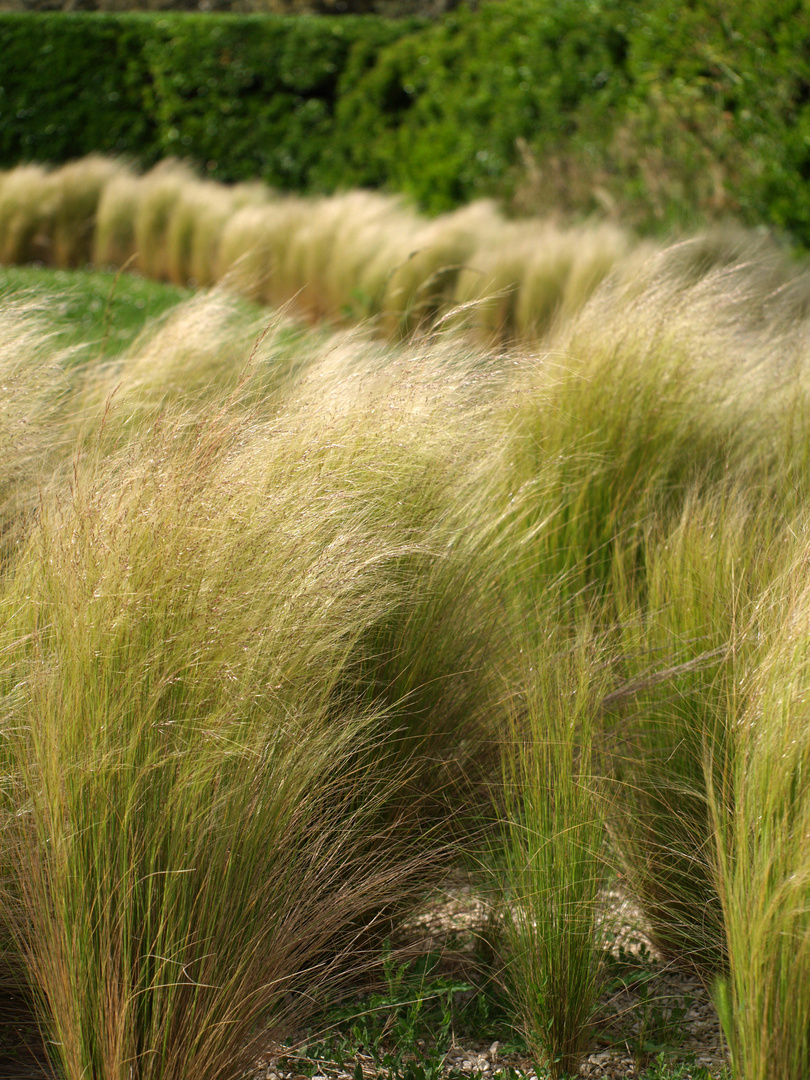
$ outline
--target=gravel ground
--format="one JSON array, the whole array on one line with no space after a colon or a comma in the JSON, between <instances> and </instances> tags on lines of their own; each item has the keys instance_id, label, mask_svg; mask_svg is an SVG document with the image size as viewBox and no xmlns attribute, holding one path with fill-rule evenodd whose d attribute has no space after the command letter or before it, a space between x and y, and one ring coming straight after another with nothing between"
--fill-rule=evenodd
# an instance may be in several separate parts
<instances>
[{"instance_id":1,"label":"gravel ground","mask_svg":"<svg viewBox=\"0 0 810 1080\"><path fill-rule=\"evenodd\" d=\"M677 1080L690 1080L693 1070L707 1070L717 1078L729 1063L718 1017L705 988L695 976L664 963L645 934L640 915L618 890L608 895L608 920L615 951L639 958L644 978L641 986L621 988L605 995L600 1004L599 1031L579 1071L589 1080L612 1080L641 1077L654 1063L658 1052L665 1052L673 1067L681 1065ZM486 907L466 889L457 887L431 905L405 928L409 940L403 955L437 951L451 938L457 951L466 934L471 948L476 934L486 922ZM257 1064L253 1077L257 1080L323 1080L356 1080L358 1065L365 1080L372 1080L380 1075L372 1059L360 1054L338 1065L297 1055L294 1047L272 1043ZM444 1061L444 1075L463 1073L489 1080L499 1077L530 1080L536 1076L532 1061L524 1055L506 1052L499 1041L460 1039L452 1043ZM634 1053L634 1048L647 1044L647 1052Z\"/></svg>"}]
</instances>

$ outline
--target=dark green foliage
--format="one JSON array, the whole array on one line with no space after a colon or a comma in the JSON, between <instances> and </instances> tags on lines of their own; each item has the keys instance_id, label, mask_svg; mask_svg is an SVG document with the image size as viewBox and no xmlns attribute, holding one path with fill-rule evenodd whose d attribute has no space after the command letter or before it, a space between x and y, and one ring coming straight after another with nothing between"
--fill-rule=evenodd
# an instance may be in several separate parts
<instances>
[{"instance_id":1,"label":"dark green foliage","mask_svg":"<svg viewBox=\"0 0 810 1080\"><path fill-rule=\"evenodd\" d=\"M129 154L151 164L160 153L153 121L144 105L144 93L151 79L143 53L143 40L153 21L134 15L84 17L70 14L48 15L3 14L0 18L0 166L7 167L22 160L60 162L81 157L93 151Z\"/></svg>"},{"instance_id":2,"label":"dark green foliage","mask_svg":"<svg viewBox=\"0 0 810 1080\"><path fill-rule=\"evenodd\" d=\"M333 116L339 79L356 46L369 56L414 25L373 18L295 18L225 15L215 18L174 13L161 16L45 13L36 15L0 14L0 167L26 160L61 162L95 151L126 154L147 165L169 154L192 160L212 176L225 181L257 177L283 189L313 186L313 167L329 161L334 137Z\"/></svg>"},{"instance_id":3,"label":"dark green foliage","mask_svg":"<svg viewBox=\"0 0 810 1080\"><path fill-rule=\"evenodd\" d=\"M381 53L372 69L342 96L336 114L343 143L342 173L352 183L378 183L382 180L410 194L430 210L441 211L482 194L501 193L518 158L517 140L524 139L544 153L579 135L583 119L601 118L625 91L622 58L626 45L617 28L616 0L592 3L584 21L581 3L568 0L542 6L529 0L484 4L478 12L466 10L396 42ZM364 142L355 137L359 131L369 132Z\"/></svg>"},{"instance_id":4,"label":"dark green foliage","mask_svg":"<svg viewBox=\"0 0 810 1080\"><path fill-rule=\"evenodd\" d=\"M0 10L17 11L93 11L110 12L133 11L184 11L217 14L225 12L240 13L298 15L346 15L373 14L391 18L436 18L461 6L477 7L480 0L0 0Z\"/></svg>"},{"instance_id":5,"label":"dark green foliage","mask_svg":"<svg viewBox=\"0 0 810 1080\"><path fill-rule=\"evenodd\" d=\"M799 0L756 0L752 3L703 0L674 7L658 0L637 5L627 62L631 89L609 149L610 164L648 205L663 225L682 223L684 206L705 216L733 214L752 224L765 222L810 242L810 212L805 194L810 167L810 8Z\"/></svg>"},{"instance_id":6,"label":"dark green foliage","mask_svg":"<svg viewBox=\"0 0 810 1080\"><path fill-rule=\"evenodd\" d=\"M203 164L210 176L228 181L258 177L275 186L293 190L312 186L315 166L329 157L334 136L333 117L339 78L356 44L373 51L391 40L397 30L379 20L337 19L281 19L261 17L192 18L175 16L160 20L161 36L149 39L145 50L153 79L153 103L162 153L188 157Z\"/></svg>"}]
</instances>

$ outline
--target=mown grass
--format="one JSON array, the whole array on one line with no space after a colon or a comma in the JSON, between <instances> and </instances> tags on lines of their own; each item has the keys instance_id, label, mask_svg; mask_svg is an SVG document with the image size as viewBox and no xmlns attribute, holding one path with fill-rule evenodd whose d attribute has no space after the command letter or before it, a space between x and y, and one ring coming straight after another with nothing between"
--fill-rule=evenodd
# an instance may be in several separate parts
<instances>
[{"instance_id":1,"label":"mown grass","mask_svg":"<svg viewBox=\"0 0 810 1080\"><path fill-rule=\"evenodd\" d=\"M806 1075L805 914L808 902L803 707L806 694L807 334L800 277L779 288L761 260L695 272L682 250L623 265L546 328L543 351L498 351L444 317L428 287L396 310L397 334L420 323L401 319L424 300L434 327L393 347L363 329L311 333L218 292L187 298L106 353L78 349L42 299L6 295L2 319L0 678L3 709L0 939L8 968L28 985L58 1073L66 1079L238 1077L262 1044L371 986L394 971L383 944L450 871L465 874L490 910L488 979L501 981L536 1067L556 1077L575 1073L599 1022L596 1004L605 975L604 888L618 872L660 952L716 989L736 1079ZM78 291L104 341L99 282L92 276ZM148 299L123 286L122 315ZM408 1052L391 1059L405 1077Z\"/></svg>"},{"instance_id":2,"label":"mown grass","mask_svg":"<svg viewBox=\"0 0 810 1080\"><path fill-rule=\"evenodd\" d=\"M3 304L24 299L33 305L40 302L46 314L49 330L55 337L54 343L58 348L74 349L76 360L108 358L125 350L150 321L161 315L190 295L189 291L156 282L134 274L117 275L113 272L99 270L78 274L65 270L56 270L26 266L5 266L0 269L0 300Z\"/></svg>"}]
</instances>

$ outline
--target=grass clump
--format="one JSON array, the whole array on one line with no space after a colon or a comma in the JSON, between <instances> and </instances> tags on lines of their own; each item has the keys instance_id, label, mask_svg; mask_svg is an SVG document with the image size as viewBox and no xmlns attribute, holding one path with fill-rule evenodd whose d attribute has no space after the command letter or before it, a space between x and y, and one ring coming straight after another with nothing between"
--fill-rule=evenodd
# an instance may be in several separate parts
<instances>
[{"instance_id":1,"label":"grass clump","mask_svg":"<svg viewBox=\"0 0 810 1080\"><path fill-rule=\"evenodd\" d=\"M56 469L71 445L75 431L65 417L64 401L68 385L65 369L52 337L43 333L42 323L26 307L9 304L4 308L0 324L0 381L3 397L0 413L0 574L8 561L16 561L38 503L41 483Z\"/></svg>"},{"instance_id":2,"label":"grass clump","mask_svg":"<svg viewBox=\"0 0 810 1080\"><path fill-rule=\"evenodd\" d=\"M135 212L133 232L136 268L147 276L167 281L171 279L171 262L169 254L169 238L171 226L184 192L196 183L192 171L175 161L168 159L152 170L141 182Z\"/></svg>"},{"instance_id":3,"label":"grass clump","mask_svg":"<svg viewBox=\"0 0 810 1080\"><path fill-rule=\"evenodd\" d=\"M142 185L134 174L125 171L113 178L105 187L100 198L96 216L93 244L93 263L100 268L120 268L132 264L137 250L135 236L135 219Z\"/></svg>"},{"instance_id":4,"label":"grass clump","mask_svg":"<svg viewBox=\"0 0 810 1080\"><path fill-rule=\"evenodd\" d=\"M775 1075L790 1080L806 1075L810 1064L807 987L808 967L808 831L810 799L807 782L808 747L805 703L807 676L807 592L804 584L805 554L799 550L778 594L770 594L771 607L763 606L760 629L769 644L761 663L744 685L742 708L727 724L725 754L707 755L715 829L717 880L727 935L728 971L716 984L715 997L730 1049L733 1076L753 1080Z\"/></svg>"},{"instance_id":5,"label":"grass clump","mask_svg":"<svg viewBox=\"0 0 810 1080\"><path fill-rule=\"evenodd\" d=\"M525 692L513 699L514 715L504 759L505 822L502 853L499 849L495 865L503 874L504 900L501 913L505 946L505 976L519 1017L521 1030L538 1065L546 1065L553 1080L576 1074L591 1037L591 1028L601 983L600 961L603 950L600 915L602 892L609 874L605 853L605 807L596 781L595 741L596 721L606 670L595 643L584 636L572 642L551 630L523 649Z\"/></svg>"},{"instance_id":6,"label":"grass clump","mask_svg":"<svg viewBox=\"0 0 810 1080\"><path fill-rule=\"evenodd\" d=\"M5 172L0 177L0 263L15 264L38 260L48 261L51 247L49 228L53 198L52 182L48 173L42 166L31 164Z\"/></svg>"},{"instance_id":7,"label":"grass clump","mask_svg":"<svg viewBox=\"0 0 810 1080\"><path fill-rule=\"evenodd\" d=\"M393 372L345 370L334 354L312 362L306 378L278 376L272 400L258 393L275 348L268 336L242 358L243 377L233 380L225 345L234 325L211 313L223 300L197 301L76 392L74 400L97 413L82 420L82 442L69 466L39 480L39 502L4 582L9 741L17 803L27 808L8 831L18 906L12 929L59 1068L67 1078L117 1076L132 1067L140 1076L237 1076L255 1053L255 1039L286 1029L373 961L391 922L446 864L452 847L443 822L453 822L457 804L450 795L479 740L485 705L471 719L462 705L432 729L452 695L472 701L461 665L491 619L457 607L454 581L472 547L452 552L450 500L466 470L455 440L429 434L441 399L473 420L475 411L436 368L431 379L414 366L404 387ZM429 614L440 586L449 633L445 650L413 660L408 594ZM219 343L222 390L189 328Z\"/></svg>"},{"instance_id":8,"label":"grass clump","mask_svg":"<svg viewBox=\"0 0 810 1080\"><path fill-rule=\"evenodd\" d=\"M256 301L281 305L291 300L284 269L285 262L292 240L308 218L309 208L305 202L291 197L277 201L271 200L267 206L243 206L224 224L218 256L217 271L220 279L240 294Z\"/></svg>"},{"instance_id":9,"label":"grass clump","mask_svg":"<svg viewBox=\"0 0 810 1080\"><path fill-rule=\"evenodd\" d=\"M240 185L229 189L210 182L195 182L183 188L177 207L172 215L166 238L169 279L179 286L194 285L206 287L215 284L218 278L221 237L226 224L239 208L244 206L261 205L267 202L267 191L260 185Z\"/></svg>"},{"instance_id":10,"label":"grass clump","mask_svg":"<svg viewBox=\"0 0 810 1080\"><path fill-rule=\"evenodd\" d=\"M380 717L334 699L335 680L352 655L353 638L381 600L368 564L386 557L348 506L331 538L311 532L313 501L271 482L252 455L237 444L247 433L222 421L195 433L165 419L154 436L97 461L78 462L70 489L44 504L17 581L6 603L21 613L8 626L15 684L25 688L15 719L20 731L15 750L30 807L19 828L16 883L26 912L15 932L65 1076L116 1076L131 1065L141 1076L234 1075L249 1061L257 1023L276 1027L313 1005L313 978L325 992L347 962L362 963L358 928L404 897L418 862L404 835L385 820L386 785L369 765ZM272 471L297 468L276 446ZM293 594L278 587L281 580L296 581ZM309 531L311 548L297 541Z\"/></svg>"},{"instance_id":11,"label":"grass clump","mask_svg":"<svg viewBox=\"0 0 810 1080\"><path fill-rule=\"evenodd\" d=\"M610 820L612 839L628 885L644 913L656 948L672 961L694 967L709 982L725 967L726 946L724 921L715 885L712 824L704 765L707 748L722 748L724 726L733 723L737 686L756 657L736 622L755 596L760 554L768 539L741 506L730 499L720 505L703 500L688 506L680 523L664 537L650 537L643 547L646 573L643 600L637 594L620 610L620 660L624 682L609 696L603 730L613 759L615 793ZM633 593L626 578L616 589L624 598Z\"/></svg>"},{"instance_id":12,"label":"grass clump","mask_svg":"<svg viewBox=\"0 0 810 1080\"><path fill-rule=\"evenodd\" d=\"M69 268L81 268L90 263L92 257L96 217L101 196L106 187L125 172L122 164L100 156L91 156L80 161L66 165L52 174L51 178L55 191L55 204L53 212L53 250L49 262L58 267Z\"/></svg>"}]
</instances>

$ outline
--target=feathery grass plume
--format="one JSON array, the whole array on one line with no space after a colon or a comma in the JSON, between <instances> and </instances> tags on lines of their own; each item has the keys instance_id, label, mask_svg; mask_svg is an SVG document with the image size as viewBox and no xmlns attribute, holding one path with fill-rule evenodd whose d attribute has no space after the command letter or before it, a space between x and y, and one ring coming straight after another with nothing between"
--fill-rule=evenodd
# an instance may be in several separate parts
<instances>
[{"instance_id":1,"label":"feathery grass plume","mask_svg":"<svg viewBox=\"0 0 810 1080\"><path fill-rule=\"evenodd\" d=\"M525 341L543 338L556 319L563 319L576 313L631 248L630 238L625 231L609 224L593 225L563 230L551 223L544 223L538 231L532 254L528 260L520 278L514 313L516 337Z\"/></svg>"},{"instance_id":2,"label":"feathery grass plume","mask_svg":"<svg viewBox=\"0 0 810 1080\"><path fill-rule=\"evenodd\" d=\"M168 279L180 286L192 284L208 285L213 284L212 279L200 280L190 271L195 253L200 269L211 265L212 257L204 249L205 241L209 243L212 251L216 249L224 223L233 211L233 198L229 190L211 182L196 181L183 188L172 211L166 233Z\"/></svg>"},{"instance_id":3,"label":"feathery grass plume","mask_svg":"<svg viewBox=\"0 0 810 1080\"><path fill-rule=\"evenodd\" d=\"M390 221L396 228L404 217L397 212L397 203L391 198L364 191L355 191L307 201L307 212L300 220L280 260L279 279L286 290L287 298L294 297L296 305L310 321L325 317L340 317L352 297L352 290L358 286L360 266L356 256L350 255L350 267L344 266L344 252L353 250L353 234L377 226L384 227Z\"/></svg>"},{"instance_id":4,"label":"feathery grass plume","mask_svg":"<svg viewBox=\"0 0 810 1080\"><path fill-rule=\"evenodd\" d=\"M0 321L0 566L18 557L39 498L42 485L47 484L54 462L63 457L73 438L70 416L70 384L60 356L43 328L44 320L35 303L5 303Z\"/></svg>"},{"instance_id":5,"label":"feathery grass plume","mask_svg":"<svg viewBox=\"0 0 810 1080\"><path fill-rule=\"evenodd\" d=\"M317 271L321 284L319 301L330 318L336 320L372 318L380 314L389 277L411 248L413 235L421 224L420 219L406 209L398 199L369 192L356 192L342 197L338 221L322 266Z\"/></svg>"},{"instance_id":6,"label":"feathery grass plume","mask_svg":"<svg viewBox=\"0 0 810 1080\"><path fill-rule=\"evenodd\" d=\"M198 285L212 285L220 281L220 246L224 228L234 213L246 207L267 205L271 197L271 193L267 187L259 181L236 184L229 189L230 201L227 215L222 217L217 213L218 201L212 197L210 206L203 209L202 219L197 222L193 230L189 268L191 277Z\"/></svg>"},{"instance_id":7,"label":"feathery grass plume","mask_svg":"<svg viewBox=\"0 0 810 1080\"><path fill-rule=\"evenodd\" d=\"M284 289L286 297L294 295L296 308L310 321L315 321L326 314L322 278L347 206L351 206L352 197L361 199L363 193L356 192L345 195L306 200L306 212L297 219L295 229L288 234L288 241L279 251L277 283Z\"/></svg>"},{"instance_id":8,"label":"feathery grass plume","mask_svg":"<svg viewBox=\"0 0 810 1080\"><path fill-rule=\"evenodd\" d=\"M553 625L528 638L521 651L524 663L523 686L512 693L512 712L504 755L504 833L494 857L496 872L502 874L500 917L505 947L505 976L521 1029L538 1066L546 1065L553 1079L577 1074L588 1041L601 982L601 897L608 873L605 852L604 802L594 776L594 743L597 715L607 679L607 667L583 617L577 630L567 632Z\"/></svg>"},{"instance_id":9,"label":"feathery grass plume","mask_svg":"<svg viewBox=\"0 0 810 1080\"><path fill-rule=\"evenodd\" d=\"M53 172L51 177L54 188L54 204L52 228L52 261L56 266L72 268L83 267L92 260L94 244L94 234L99 203L106 187L124 173L124 166L112 160L96 155L92 155L68 164Z\"/></svg>"},{"instance_id":10,"label":"feathery grass plume","mask_svg":"<svg viewBox=\"0 0 810 1080\"><path fill-rule=\"evenodd\" d=\"M805 322L810 314L810 276L807 265L790 256L766 236L754 231L729 227L695 234L663 247L654 248L650 242L637 245L616 267L611 277L620 282L628 297L642 294L659 286L662 279L696 297L697 305L692 321L696 327L700 316L707 317L706 331L711 340L725 334L734 348L741 349L741 339L753 333L758 353L762 351L762 343L769 335L772 341L771 356L781 350L783 367L786 344L792 340L796 345L798 324ZM711 296L715 298L718 319L712 324L708 303Z\"/></svg>"},{"instance_id":11,"label":"feathery grass plume","mask_svg":"<svg viewBox=\"0 0 810 1080\"><path fill-rule=\"evenodd\" d=\"M451 308L459 274L471 260L483 236L497 230L500 220L492 203L480 201L424 224L413 237L411 249L406 259L392 269L383 300L384 327L394 337L407 336L421 327L429 326L438 316Z\"/></svg>"},{"instance_id":12,"label":"feathery grass plume","mask_svg":"<svg viewBox=\"0 0 810 1080\"><path fill-rule=\"evenodd\" d=\"M51 233L52 217L55 207L55 189L50 173L41 165L31 164L18 167L5 173L0 186L0 263L11 265L37 261L49 264L52 260L52 242Z\"/></svg>"},{"instance_id":13,"label":"feathery grass plume","mask_svg":"<svg viewBox=\"0 0 810 1080\"><path fill-rule=\"evenodd\" d=\"M797 322L806 320L810 314L810 277L807 266L778 246L771 237L758 231L727 225L689 236L660 250L656 256L636 264L631 271L640 290L663 275L688 287L705 282L724 283L723 309L726 320L735 312L747 330L766 330L782 338L795 330ZM629 283L632 276L625 272L625 280Z\"/></svg>"},{"instance_id":14,"label":"feathery grass plume","mask_svg":"<svg viewBox=\"0 0 810 1080\"><path fill-rule=\"evenodd\" d=\"M664 258L667 269L691 284L717 270L742 266L746 266L760 274L773 272L776 263L787 269L787 259L767 233L758 232L730 222L713 226L666 248Z\"/></svg>"},{"instance_id":15,"label":"feathery grass plume","mask_svg":"<svg viewBox=\"0 0 810 1080\"><path fill-rule=\"evenodd\" d=\"M453 298L458 310L448 320L451 324L469 327L476 338L489 346L503 345L514 341L516 337L515 309L520 283L543 230L536 222L503 222L499 230L483 236L474 254L459 273Z\"/></svg>"},{"instance_id":16,"label":"feathery grass plume","mask_svg":"<svg viewBox=\"0 0 810 1080\"><path fill-rule=\"evenodd\" d=\"M129 171L120 171L104 188L98 204L93 248L93 263L99 267L124 267L136 254L135 223L141 189L141 179Z\"/></svg>"},{"instance_id":17,"label":"feathery grass plume","mask_svg":"<svg viewBox=\"0 0 810 1080\"><path fill-rule=\"evenodd\" d=\"M552 221L527 220L518 222L500 222L498 228L482 232L478 249L459 275L455 298L459 306L469 305L470 315L466 321L489 343L536 341L545 335L556 318L574 315L617 265L640 246L620 229L606 225L563 229Z\"/></svg>"},{"instance_id":18,"label":"feathery grass plume","mask_svg":"<svg viewBox=\"0 0 810 1080\"><path fill-rule=\"evenodd\" d=\"M744 707L727 723L725 754L707 748L706 763L717 840L716 853L717 880L726 926L729 972L716 986L715 999L731 1053L733 1076L753 1080L775 1077L797 1080L810 1072L810 1003L807 992L810 973L810 797L807 726L808 646L810 599L807 588L807 549L800 541L792 567L761 597L748 635L761 639L762 662L740 689Z\"/></svg>"},{"instance_id":19,"label":"feathery grass plume","mask_svg":"<svg viewBox=\"0 0 810 1080\"><path fill-rule=\"evenodd\" d=\"M121 423L137 434L140 426L158 417L164 407L181 402L198 407L217 400L229 392L244 395L272 394L285 380L289 369L282 360L275 371L270 358L250 363L251 347L262 335L266 336L263 357L269 353L272 345L286 331L288 324L280 315L260 322L255 311L224 291L216 290L209 293L199 293L149 322L130 348L109 365L89 365L84 373L82 389L85 409L101 409L109 398L121 402L121 408L111 411L105 422L105 431L120 434Z\"/></svg>"},{"instance_id":20,"label":"feathery grass plume","mask_svg":"<svg viewBox=\"0 0 810 1080\"><path fill-rule=\"evenodd\" d=\"M228 187L208 181L196 181L183 188L172 213L167 232L168 270L170 279L178 285L211 286L217 281L220 241L225 224L237 209L247 206L260 206L267 202L268 192L261 184L253 184Z\"/></svg>"},{"instance_id":21,"label":"feathery grass plume","mask_svg":"<svg viewBox=\"0 0 810 1080\"><path fill-rule=\"evenodd\" d=\"M571 272L576 249L574 245L561 240L556 228L552 237L546 233L524 270L519 286L515 315L515 321L519 336L525 339L537 340L544 337L557 319L562 305L566 280Z\"/></svg>"},{"instance_id":22,"label":"feathery grass plume","mask_svg":"<svg viewBox=\"0 0 810 1080\"><path fill-rule=\"evenodd\" d=\"M446 830L479 807L482 784L497 760L497 729L501 694L500 673L506 650L502 581L511 557L505 535L500 475L492 469L493 443L500 454L500 440L494 436L492 402L502 396L505 377L502 366L489 367L474 353L465 355L458 340L435 340L423 348L410 348L395 354L378 344L359 349L356 334L304 371L295 396L296 414L329 416L330 468L324 471L340 489L350 483L359 499L376 507L377 525L383 536L399 536L409 545L395 567L396 592L383 613L364 633L342 692L368 703L385 703L392 723L390 740L379 756L417 760L414 783L403 795L402 813L417 821L446 820ZM315 447L323 438L309 437Z\"/></svg>"},{"instance_id":23,"label":"feathery grass plume","mask_svg":"<svg viewBox=\"0 0 810 1080\"><path fill-rule=\"evenodd\" d=\"M309 205L305 200L292 196L272 200L266 205L247 205L238 210L225 223L220 241L216 267L217 280L251 300L282 306L290 300L292 290L283 269L288 250L294 238L309 216Z\"/></svg>"},{"instance_id":24,"label":"feathery grass plume","mask_svg":"<svg viewBox=\"0 0 810 1080\"><path fill-rule=\"evenodd\" d=\"M560 312L561 317L570 317L580 310L602 282L618 268L628 255L635 255L637 248L648 251L651 245L641 245L633 241L627 231L607 223L601 223L582 227L573 231L570 239L575 245L575 254L564 287Z\"/></svg>"},{"instance_id":25,"label":"feathery grass plume","mask_svg":"<svg viewBox=\"0 0 810 1080\"><path fill-rule=\"evenodd\" d=\"M136 267L146 275L162 280L170 280L170 267L168 243L169 230L176 207L185 189L199 182L188 167L172 159L166 159L139 179L138 194L135 217L134 232L136 255Z\"/></svg>"},{"instance_id":26,"label":"feathery grass plume","mask_svg":"<svg viewBox=\"0 0 810 1080\"><path fill-rule=\"evenodd\" d=\"M13 658L16 641L12 625L16 601L7 585L12 576L10 560L5 558L6 537L3 532L0 536L0 700L3 712L3 737L0 741L0 993L2 997L2 1022L4 1029L4 1071L8 1071L9 1057L16 1056L9 1046L8 1021L25 1028L23 1037L28 1053L34 1052L37 1024L36 1005L28 991L24 958L14 928L26 922L24 902L14 884L14 847L11 837L26 801L18 760L12 750L11 733L20 714L26 691L17 678Z\"/></svg>"},{"instance_id":27,"label":"feathery grass plume","mask_svg":"<svg viewBox=\"0 0 810 1080\"><path fill-rule=\"evenodd\" d=\"M556 490L541 498L526 522L549 521L528 547L523 581L558 582L564 595L594 594L603 598L602 620L622 626L622 653L642 695L634 705L627 771L626 822L613 825L635 873L635 886L664 948L711 971L723 960L722 924L707 853L711 841L701 747L732 676L722 653L731 639L728 613L734 611L733 568L751 563L758 544L766 544L786 512L794 513L790 476L803 476L806 463L794 431L795 376L791 343L744 321L737 272L721 272L690 286L664 279L637 295L633 285L604 287L558 335L557 371L546 358L517 411L516 481L550 467L557 472ZM629 723L624 712L616 725L619 739ZM657 664L671 676L660 683L654 679ZM654 681L645 695L645 670Z\"/></svg>"},{"instance_id":28,"label":"feathery grass plume","mask_svg":"<svg viewBox=\"0 0 810 1080\"><path fill-rule=\"evenodd\" d=\"M760 487L771 483L787 450L790 433L784 422L797 395L790 341L745 325L738 298L723 273L688 287L664 278L637 294L634 284L607 283L551 340L544 359L524 362L524 392L515 411L514 481L517 486L551 463L557 471L556 528L541 531L533 554L536 574L564 579L572 593L583 587L606 588L616 550L623 548L631 562L643 539L646 523L662 515L676 522L696 482L707 486L726 476ZM544 505L537 512L542 518L549 510Z\"/></svg>"},{"instance_id":29,"label":"feathery grass plume","mask_svg":"<svg viewBox=\"0 0 810 1080\"><path fill-rule=\"evenodd\" d=\"M119 1076L131 1068L144 1078L236 1077L249 1060L260 1020L271 1032L314 1005L356 955L359 930L423 885L430 838L418 838L386 809L407 778L390 762L379 768L380 717L340 692L365 627L379 622L400 586L395 571L413 541L378 528L378 508L355 483L368 469L341 450L328 428L313 445L314 425L255 425L223 408L207 415L171 413L114 448L78 459L70 488L43 500L37 528L16 582L16 681L25 687L17 744L31 812L19 818L17 876L27 909L18 931L61 1070L67 1078Z\"/></svg>"}]
</instances>

